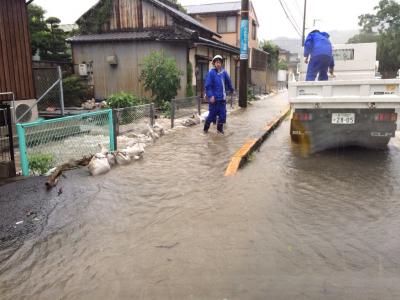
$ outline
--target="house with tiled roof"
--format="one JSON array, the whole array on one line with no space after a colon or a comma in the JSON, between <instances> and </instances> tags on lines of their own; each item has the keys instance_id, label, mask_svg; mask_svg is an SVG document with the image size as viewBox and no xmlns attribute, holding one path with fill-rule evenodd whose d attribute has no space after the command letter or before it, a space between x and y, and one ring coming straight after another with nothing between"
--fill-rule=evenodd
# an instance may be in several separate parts
<instances>
[{"instance_id":1,"label":"house with tiled roof","mask_svg":"<svg viewBox=\"0 0 400 300\"><path fill-rule=\"evenodd\" d=\"M192 5L185 6L187 13L199 22L214 31L219 35L218 40L236 47L240 47L240 29L241 1L230 1L232 2L215 3ZM259 21L253 4L250 0L249 11L249 48L250 52L249 61L250 70L249 74L250 76L249 80L252 85L264 87L266 86L267 75L266 73L268 53L265 52L260 49L258 35ZM237 69L235 73L239 73ZM237 63L237 68L240 66Z\"/></svg>"},{"instance_id":2,"label":"house with tiled roof","mask_svg":"<svg viewBox=\"0 0 400 300\"><path fill-rule=\"evenodd\" d=\"M225 59L225 68L235 82L235 68L238 60L239 48L235 46L221 41L219 34L180 10L176 5L166 0L101 0L77 21L82 33L67 40L72 44L73 60L77 74L79 65L86 64L88 68L88 77L94 88L95 98L104 99L115 92L128 91L140 96L146 95L144 88L140 80L141 64L144 58L154 51L164 50L167 55L174 58L178 67L182 71L181 86L178 96L185 96L186 88L188 64L192 64L195 91L198 95L202 95L204 90L204 79L209 68L212 57L217 54L221 54Z\"/></svg>"}]
</instances>

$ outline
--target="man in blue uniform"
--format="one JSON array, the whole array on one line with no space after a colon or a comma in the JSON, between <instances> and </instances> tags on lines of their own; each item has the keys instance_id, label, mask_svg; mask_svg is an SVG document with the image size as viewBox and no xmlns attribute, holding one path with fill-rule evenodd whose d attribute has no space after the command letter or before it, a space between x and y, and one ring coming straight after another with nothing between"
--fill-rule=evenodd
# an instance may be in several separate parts
<instances>
[{"instance_id":1,"label":"man in blue uniform","mask_svg":"<svg viewBox=\"0 0 400 300\"><path fill-rule=\"evenodd\" d=\"M224 133L223 127L226 120L226 91L228 90L232 92L234 91L231 82L230 78L228 74L222 67L223 59L221 55L217 55L213 58L212 63L215 66L209 72L207 76L206 81L205 87L209 105L209 114L205 122L204 128L204 132L207 133L209 129L212 122L217 124L217 131L222 134Z\"/></svg>"},{"instance_id":2,"label":"man in blue uniform","mask_svg":"<svg viewBox=\"0 0 400 300\"><path fill-rule=\"evenodd\" d=\"M333 76L334 64L334 60L332 54L332 46L329 40L329 34L325 32L321 32L318 30L314 30L308 34L305 43L304 50L305 64L309 63L306 77L306 81L314 81L318 74L318 80L321 81L328 80L328 69ZM309 62L309 55L311 58Z\"/></svg>"}]
</instances>

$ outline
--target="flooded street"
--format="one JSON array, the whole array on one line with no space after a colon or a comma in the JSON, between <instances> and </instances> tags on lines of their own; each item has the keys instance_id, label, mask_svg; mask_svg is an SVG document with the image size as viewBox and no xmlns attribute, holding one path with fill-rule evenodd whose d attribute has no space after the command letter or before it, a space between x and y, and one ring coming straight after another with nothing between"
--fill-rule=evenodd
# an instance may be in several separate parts
<instances>
[{"instance_id":1,"label":"flooded street","mask_svg":"<svg viewBox=\"0 0 400 300\"><path fill-rule=\"evenodd\" d=\"M370 151L362 149L343 149L304 156L299 148L290 142L289 121L285 121L266 142L251 162L234 177L225 178L223 174L232 154L253 134L287 106L287 94L280 95L257 102L244 112L235 112L229 116L226 136L222 137L215 134L203 135L199 126L187 129L166 136L147 149L144 160L126 167L119 167L102 177L88 177L85 170L75 171L60 183L65 191L51 212L43 229L24 242L9 259L0 263L0 299L353 299L400 299L400 242L397 237L400 227L400 151L398 138L392 142L386 151Z\"/></svg>"}]
</instances>

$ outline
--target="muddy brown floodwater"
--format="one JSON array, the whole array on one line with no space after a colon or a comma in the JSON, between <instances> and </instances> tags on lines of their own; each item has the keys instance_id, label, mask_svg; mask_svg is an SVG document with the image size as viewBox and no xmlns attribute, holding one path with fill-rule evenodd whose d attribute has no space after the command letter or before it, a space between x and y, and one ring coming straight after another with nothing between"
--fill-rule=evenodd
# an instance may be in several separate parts
<instances>
[{"instance_id":1,"label":"muddy brown floodwater","mask_svg":"<svg viewBox=\"0 0 400 300\"><path fill-rule=\"evenodd\" d=\"M230 157L254 130L261 128L286 105L286 94L258 102L245 111L231 114L226 136L202 135L199 126L166 136L148 149L144 160L133 165L117 168L105 176L94 178L87 176L84 170L70 174L61 183L64 189L63 197L50 212L43 229L27 238L0 267L0 293L2 299L400 299L400 179L400 152L397 139L384 151L368 151L364 149L341 149L304 156L299 148L290 142L288 120L282 124L243 170L236 177L224 178L223 174Z\"/></svg>"}]
</instances>

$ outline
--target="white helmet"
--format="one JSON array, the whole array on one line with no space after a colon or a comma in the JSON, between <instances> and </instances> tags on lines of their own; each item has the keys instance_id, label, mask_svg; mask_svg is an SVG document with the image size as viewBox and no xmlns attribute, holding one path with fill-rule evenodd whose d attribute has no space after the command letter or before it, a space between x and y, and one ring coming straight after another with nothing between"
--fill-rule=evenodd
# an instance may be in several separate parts
<instances>
[{"instance_id":1,"label":"white helmet","mask_svg":"<svg viewBox=\"0 0 400 300\"><path fill-rule=\"evenodd\" d=\"M212 60L213 65L215 61L216 60L221 60L219 61L223 62L223 57L221 55L218 55L214 56L214 58Z\"/></svg>"}]
</instances>

